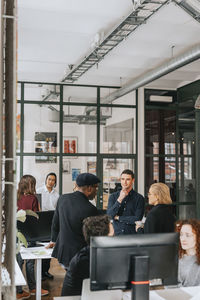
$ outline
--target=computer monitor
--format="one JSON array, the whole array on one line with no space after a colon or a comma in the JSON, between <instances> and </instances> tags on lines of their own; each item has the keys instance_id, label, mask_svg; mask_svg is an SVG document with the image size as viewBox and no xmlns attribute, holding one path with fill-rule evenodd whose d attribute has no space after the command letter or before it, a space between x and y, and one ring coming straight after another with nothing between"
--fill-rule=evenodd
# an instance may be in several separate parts
<instances>
[{"instance_id":1,"label":"computer monitor","mask_svg":"<svg viewBox=\"0 0 200 300\"><path fill-rule=\"evenodd\" d=\"M144 234L124 235L112 237L92 237L90 244L90 288L94 291L98 290L121 289L132 289L134 299L149 299L149 280L157 279L161 279L164 285L177 285L178 254L179 235L176 233L165 233L161 234Z\"/></svg>"},{"instance_id":2,"label":"computer monitor","mask_svg":"<svg viewBox=\"0 0 200 300\"><path fill-rule=\"evenodd\" d=\"M39 218L34 217L29 215L26 216L26 220L24 223L19 221L17 221L17 227L18 231L22 232L22 233L25 237L29 245L33 246L38 242L49 242L51 239L51 226L54 213L53 209L52 211L40 211L35 213L37 213Z\"/></svg>"},{"instance_id":3,"label":"computer monitor","mask_svg":"<svg viewBox=\"0 0 200 300\"><path fill-rule=\"evenodd\" d=\"M42 194L40 193L36 193L35 195L39 203L40 207L41 210L42 208Z\"/></svg>"}]
</instances>

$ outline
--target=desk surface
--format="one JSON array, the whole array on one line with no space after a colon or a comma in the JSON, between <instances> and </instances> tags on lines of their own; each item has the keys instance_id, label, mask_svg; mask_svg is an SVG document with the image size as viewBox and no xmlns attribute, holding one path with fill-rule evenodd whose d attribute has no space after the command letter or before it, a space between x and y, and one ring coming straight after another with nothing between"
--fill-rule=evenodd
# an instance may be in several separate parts
<instances>
[{"instance_id":1,"label":"desk surface","mask_svg":"<svg viewBox=\"0 0 200 300\"><path fill-rule=\"evenodd\" d=\"M60 297L54 297L54 300L81 300L81 296L62 296Z\"/></svg>"},{"instance_id":2,"label":"desk surface","mask_svg":"<svg viewBox=\"0 0 200 300\"><path fill-rule=\"evenodd\" d=\"M42 266L41 265L42 259L46 259L51 258L51 254L53 250L52 248L46 249L45 246L49 243L43 243L43 246L41 247L33 247L27 248L21 247L20 252L22 259L31 259L36 260L36 300L41 300L41 270Z\"/></svg>"},{"instance_id":3,"label":"desk surface","mask_svg":"<svg viewBox=\"0 0 200 300\"><path fill-rule=\"evenodd\" d=\"M172 288L168 288L160 290L154 290L150 291L150 300L199 300L200 298L200 286L193 286L195 287L190 287ZM123 299L124 300L131 300L131 294L129 290L128 292L124 292Z\"/></svg>"},{"instance_id":4,"label":"desk surface","mask_svg":"<svg viewBox=\"0 0 200 300\"><path fill-rule=\"evenodd\" d=\"M51 255L53 250L52 248L46 249L45 246L49 243L43 243L44 245L40 247L31 247L29 248L21 247L20 252L22 259L42 259L51 258Z\"/></svg>"},{"instance_id":5,"label":"desk surface","mask_svg":"<svg viewBox=\"0 0 200 300\"><path fill-rule=\"evenodd\" d=\"M154 290L150 291L150 300L199 300L200 298L200 286L197 286L193 287L189 287L173 288L161 290ZM102 295L101 292L92 292L88 299L92 299L91 295L93 295L93 299L97 300L101 299L105 300L109 299L116 300L116 297L111 298L110 291L102 291L104 292L104 296L102 299ZM81 296L65 296L63 297L54 297L54 300L82 300ZM120 300L130 300L131 298L131 293L132 292L128 291L127 292L123 292L123 296ZM99 297L97 296L98 294L99 293ZM84 300L86 299L88 298L84 298Z\"/></svg>"},{"instance_id":6,"label":"desk surface","mask_svg":"<svg viewBox=\"0 0 200 300\"><path fill-rule=\"evenodd\" d=\"M26 282L22 272L16 260L15 261L15 285L17 286L21 286L26 285ZM11 284L10 276L5 267L2 266L1 272L2 286L10 286Z\"/></svg>"}]
</instances>

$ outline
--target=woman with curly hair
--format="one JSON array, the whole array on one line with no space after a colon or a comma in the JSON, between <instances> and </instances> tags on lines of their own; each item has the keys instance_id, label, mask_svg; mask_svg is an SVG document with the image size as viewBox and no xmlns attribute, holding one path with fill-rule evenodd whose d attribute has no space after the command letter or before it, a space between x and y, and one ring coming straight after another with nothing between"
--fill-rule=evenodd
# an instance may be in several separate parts
<instances>
[{"instance_id":1,"label":"woman with curly hair","mask_svg":"<svg viewBox=\"0 0 200 300\"><path fill-rule=\"evenodd\" d=\"M176 226L176 231L180 233L179 254L178 280L181 286L196 286L200 285L200 221L193 219L188 220L183 220L177 221Z\"/></svg>"}]
</instances>

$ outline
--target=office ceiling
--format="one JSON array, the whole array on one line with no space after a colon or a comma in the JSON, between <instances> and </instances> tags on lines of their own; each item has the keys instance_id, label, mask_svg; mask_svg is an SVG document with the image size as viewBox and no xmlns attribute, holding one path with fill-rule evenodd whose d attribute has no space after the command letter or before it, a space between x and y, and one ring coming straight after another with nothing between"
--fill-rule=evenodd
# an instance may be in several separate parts
<instances>
[{"instance_id":1,"label":"office ceiling","mask_svg":"<svg viewBox=\"0 0 200 300\"><path fill-rule=\"evenodd\" d=\"M134 5L132 0L31 0L18 0L18 80L48 82L59 82L85 58L94 50L94 42L98 44L124 20L136 8L137 0ZM192 16L175 2L171 1L165 4L129 35L125 38L98 63L92 67L73 83L87 84L112 85L122 86L131 80L155 68L200 43L200 21ZM176 88L200 78L200 59L148 84L149 87L164 88ZM151 1L146 0L150 11L155 10L155 3L159 0ZM147 9L142 6L141 15ZM189 0L195 1L200 4L200 0ZM187 2L186 0L181 1L176 2Z\"/></svg>"}]
</instances>

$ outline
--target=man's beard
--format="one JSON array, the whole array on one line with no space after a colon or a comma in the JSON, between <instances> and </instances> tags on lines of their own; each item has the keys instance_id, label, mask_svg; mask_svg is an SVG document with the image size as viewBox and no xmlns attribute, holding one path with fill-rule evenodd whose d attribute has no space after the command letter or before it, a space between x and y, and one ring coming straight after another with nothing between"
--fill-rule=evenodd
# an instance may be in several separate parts
<instances>
[{"instance_id":1,"label":"man's beard","mask_svg":"<svg viewBox=\"0 0 200 300\"><path fill-rule=\"evenodd\" d=\"M89 200L93 200L95 198L96 194L97 193L91 193L88 197Z\"/></svg>"}]
</instances>

